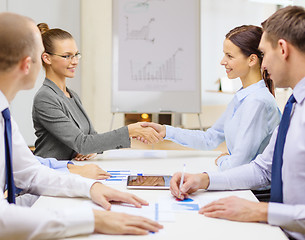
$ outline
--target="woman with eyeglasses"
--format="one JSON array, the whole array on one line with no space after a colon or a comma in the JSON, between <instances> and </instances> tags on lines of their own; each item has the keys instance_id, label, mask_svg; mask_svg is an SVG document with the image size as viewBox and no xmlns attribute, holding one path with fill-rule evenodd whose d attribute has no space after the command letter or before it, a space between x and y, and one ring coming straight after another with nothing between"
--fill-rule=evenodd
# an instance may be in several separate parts
<instances>
[{"instance_id":1,"label":"woman with eyeglasses","mask_svg":"<svg viewBox=\"0 0 305 240\"><path fill-rule=\"evenodd\" d=\"M94 157L98 153L111 149L127 148L130 147L130 137L136 137L140 136L146 139L151 144L163 139L153 128L146 129L141 127L140 123L131 124L110 132L99 134L95 131L90 120L83 107L78 95L66 86L66 78L73 78L81 55L71 34L61 29L49 29L48 25L44 23L39 23L38 27L41 33L45 51L42 55L42 60L46 75L43 85L36 94L34 99L32 115L35 132L37 139L35 143L35 150L34 154L43 157L53 157L59 159L65 159L86 160Z\"/></svg>"}]
</instances>

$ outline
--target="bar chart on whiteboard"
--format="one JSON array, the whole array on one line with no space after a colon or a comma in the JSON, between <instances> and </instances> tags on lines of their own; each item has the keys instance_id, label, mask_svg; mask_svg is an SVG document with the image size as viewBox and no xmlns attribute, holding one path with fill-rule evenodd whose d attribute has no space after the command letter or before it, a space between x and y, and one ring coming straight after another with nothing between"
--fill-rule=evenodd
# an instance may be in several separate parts
<instances>
[{"instance_id":1,"label":"bar chart on whiteboard","mask_svg":"<svg viewBox=\"0 0 305 240\"><path fill-rule=\"evenodd\" d=\"M192 37L197 30L194 25L188 23L192 18L191 13L197 9L185 10L192 7L187 0L127 0L118 2L118 34L117 38L118 68L118 89L122 91L194 91L196 88L196 82L198 78L198 73L194 58L197 49L195 45Z\"/></svg>"},{"instance_id":2,"label":"bar chart on whiteboard","mask_svg":"<svg viewBox=\"0 0 305 240\"><path fill-rule=\"evenodd\" d=\"M179 48L175 53L163 62L159 63L153 63L149 60L143 67L142 64L138 64L138 66L135 65L131 59L130 64L131 79L132 81L139 82L144 81L154 83L152 82L157 81L161 83L163 82L170 81L176 82L177 81L182 81L181 73L179 75L179 69L181 71L182 66L178 66L177 57L177 53L183 49Z\"/></svg>"}]
</instances>

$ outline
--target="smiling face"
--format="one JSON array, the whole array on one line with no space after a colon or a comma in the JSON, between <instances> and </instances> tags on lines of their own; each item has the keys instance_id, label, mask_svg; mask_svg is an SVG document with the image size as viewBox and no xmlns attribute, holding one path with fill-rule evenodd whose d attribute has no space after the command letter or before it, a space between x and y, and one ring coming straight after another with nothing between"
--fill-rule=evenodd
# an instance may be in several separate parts
<instances>
[{"instance_id":1,"label":"smiling face","mask_svg":"<svg viewBox=\"0 0 305 240\"><path fill-rule=\"evenodd\" d=\"M224 56L220 64L224 66L226 68L226 72L229 79L234 79L239 77L242 79L246 77L249 72L249 64L248 57L247 57L241 52L240 48L233 44L229 39L225 39L223 44L223 48Z\"/></svg>"},{"instance_id":2,"label":"smiling face","mask_svg":"<svg viewBox=\"0 0 305 240\"><path fill-rule=\"evenodd\" d=\"M75 41L72 37L67 39L59 40L54 40L54 50L52 54L44 53L44 60L46 63L48 67L47 66L47 71L51 71L55 74L60 78L73 78L75 75L75 70L78 64L78 58L76 57L71 58L73 59L67 59L61 56L74 55L78 53L78 49Z\"/></svg>"},{"instance_id":3,"label":"smiling face","mask_svg":"<svg viewBox=\"0 0 305 240\"><path fill-rule=\"evenodd\" d=\"M264 31L259 47L263 54L264 55L262 63L262 69L267 71L269 73L270 77L274 82L275 83L275 87L282 87L280 88L290 87L287 74L288 72L284 63L285 62L282 54L282 50L280 45L278 44L274 47L268 39L267 35Z\"/></svg>"}]
</instances>

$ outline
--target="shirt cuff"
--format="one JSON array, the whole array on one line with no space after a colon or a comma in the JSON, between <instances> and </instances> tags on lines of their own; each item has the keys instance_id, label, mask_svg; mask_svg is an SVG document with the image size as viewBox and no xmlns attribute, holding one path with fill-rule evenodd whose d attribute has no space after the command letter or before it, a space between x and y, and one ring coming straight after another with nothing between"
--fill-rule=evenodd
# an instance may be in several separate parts
<instances>
[{"instance_id":1,"label":"shirt cuff","mask_svg":"<svg viewBox=\"0 0 305 240\"><path fill-rule=\"evenodd\" d=\"M175 128L171 126L167 125L165 125L166 129L166 134L164 138L166 140L172 139L173 134L175 130L174 131Z\"/></svg>"},{"instance_id":2,"label":"shirt cuff","mask_svg":"<svg viewBox=\"0 0 305 240\"><path fill-rule=\"evenodd\" d=\"M67 224L66 228L66 232L68 236L73 236L77 235L93 233L94 229L94 216L93 211L91 207L82 207L77 209L73 208L67 208L63 210L63 216L67 216L67 220L63 219L63 222Z\"/></svg>"},{"instance_id":3,"label":"shirt cuff","mask_svg":"<svg viewBox=\"0 0 305 240\"><path fill-rule=\"evenodd\" d=\"M289 225L294 219L293 218L292 213L294 213L294 206L280 203L276 203L270 202L268 206L268 223L272 225L281 226Z\"/></svg>"},{"instance_id":4,"label":"shirt cuff","mask_svg":"<svg viewBox=\"0 0 305 240\"><path fill-rule=\"evenodd\" d=\"M73 174L75 186L76 185L78 186L79 194L77 195L82 196L84 196L89 198L90 200L91 198L90 192L93 185L93 184L98 183L103 184L98 181L93 179L86 178L76 174Z\"/></svg>"},{"instance_id":5,"label":"shirt cuff","mask_svg":"<svg viewBox=\"0 0 305 240\"><path fill-rule=\"evenodd\" d=\"M227 182L225 177L224 177L222 172L216 171L214 172L205 172L208 174L210 183L209 183L207 190L222 190L227 189Z\"/></svg>"},{"instance_id":6,"label":"shirt cuff","mask_svg":"<svg viewBox=\"0 0 305 240\"><path fill-rule=\"evenodd\" d=\"M217 165L220 171L225 171L223 170L231 169L232 167L230 163L231 158L230 160L231 155L225 155L221 157L217 160Z\"/></svg>"},{"instance_id":7,"label":"shirt cuff","mask_svg":"<svg viewBox=\"0 0 305 240\"><path fill-rule=\"evenodd\" d=\"M52 168L58 171L63 172L69 172L67 165L67 164L71 163L73 164L72 162L68 161L56 161L56 165L53 166L53 165L49 167Z\"/></svg>"},{"instance_id":8,"label":"shirt cuff","mask_svg":"<svg viewBox=\"0 0 305 240\"><path fill-rule=\"evenodd\" d=\"M227 155L220 157L217 161L217 166L221 167L222 163L227 160L227 159L229 155Z\"/></svg>"},{"instance_id":9,"label":"shirt cuff","mask_svg":"<svg viewBox=\"0 0 305 240\"><path fill-rule=\"evenodd\" d=\"M57 169L55 170L58 170L62 172L70 172L68 166L68 164L74 165L75 164L71 161L67 161L64 167Z\"/></svg>"}]
</instances>

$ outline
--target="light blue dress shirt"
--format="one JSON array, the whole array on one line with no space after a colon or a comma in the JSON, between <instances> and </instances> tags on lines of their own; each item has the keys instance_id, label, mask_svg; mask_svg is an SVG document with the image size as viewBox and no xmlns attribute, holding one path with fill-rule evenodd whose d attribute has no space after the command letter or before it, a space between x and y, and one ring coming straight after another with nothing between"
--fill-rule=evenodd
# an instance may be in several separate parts
<instances>
[{"instance_id":1,"label":"light blue dress shirt","mask_svg":"<svg viewBox=\"0 0 305 240\"><path fill-rule=\"evenodd\" d=\"M290 125L287 134L283 154L282 178L283 184L283 203L269 203L268 212L268 223L274 225L281 226L291 235L295 238L305 240L305 139L304 135L305 131L305 76L295 87L293 91L296 102L292 111ZM271 178L271 170L274 148L277 135L277 128L273 134L269 144L263 153L257 156L257 158L249 164L237 168L222 172L208 172L210 180L209 190L213 190L254 189L269 185Z\"/></svg>"},{"instance_id":2,"label":"light blue dress shirt","mask_svg":"<svg viewBox=\"0 0 305 240\"><path fill-rule=\"evenodd\" d=\"M68 164L74 164L70 161L58 161L57 159L53 158L42 158L38 156L35 156L36 158L41 164L53 169L64 172L69 172L67 165Z\"/></svg>"},{"instance_id":3,"label":"light blue dress shirt","mask_svg":"<svg viewBox=\"0 0 305 240\"><path fill-rule=\"evenodd\" d=\"M206 131L182 129L166 126L166 138L182 145L196 149L207 150L215 149L221 143L225 141L230 155L224 156L218 159L217 164L221 170L229 169L241 165L246 164L253 160L258 154L262 153L267 145L274 130L280 121L281 115L274 98L266 86L264 81L262 80L244 89L242 88L235 94L233 99L229 104L226 110L213 126Z\"/></svg>"}]
</instances>

